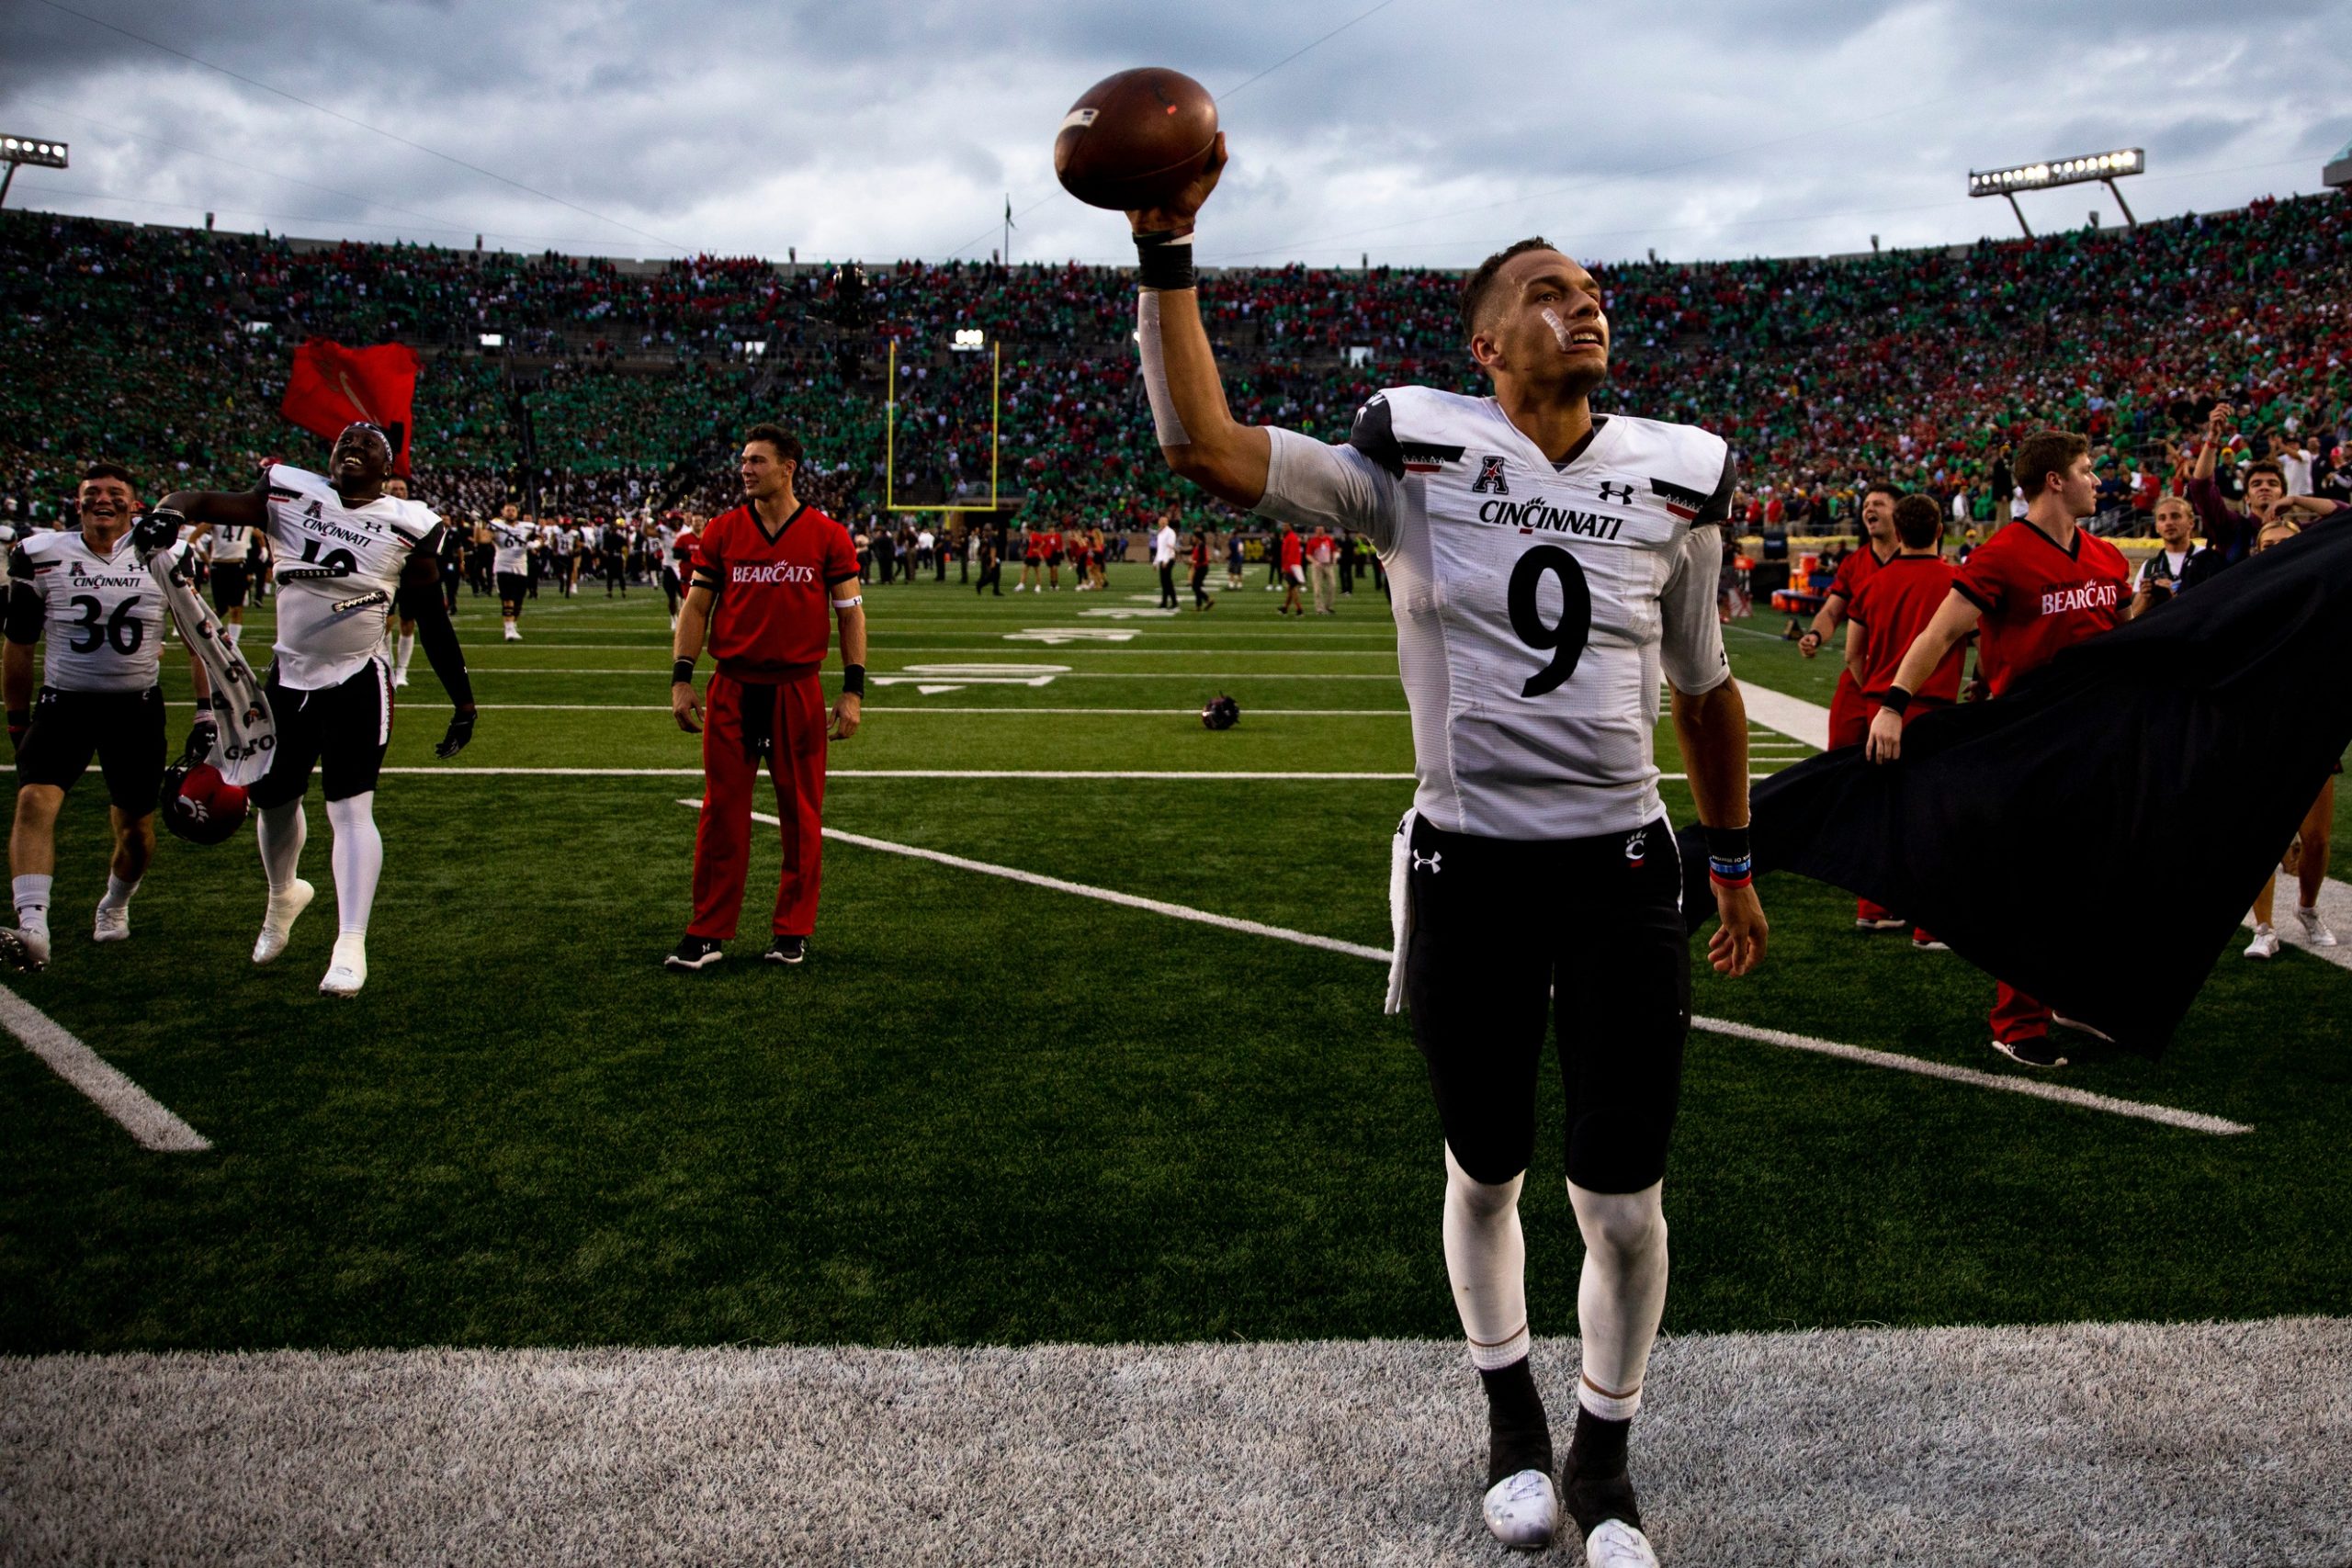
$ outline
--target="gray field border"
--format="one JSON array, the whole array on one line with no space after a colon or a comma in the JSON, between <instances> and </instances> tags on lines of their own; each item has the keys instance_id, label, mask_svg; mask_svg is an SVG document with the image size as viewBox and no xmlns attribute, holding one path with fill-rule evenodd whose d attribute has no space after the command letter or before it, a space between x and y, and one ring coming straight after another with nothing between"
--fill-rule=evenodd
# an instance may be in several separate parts
<instances>
[{"instance_id":1,"label":"gray field border","mask_svg":"<svg viewBox=\"0 0 2352 1568\"><path fill-rule=\"evenodd\" d=\"M1476 1380L1454 1342L1322 1342L954 1349L782 1348L290 1352L0 1359L0 1560L10 1562L516 1563L1492 1563L1526 1561L1493 1545L1478 1518L1485 1426ZM1666 1337L1654 1359L1634 1455L1649 1525L1668 1564L2240 1564L2328 1568L2351 1561L2352 1319L2300 1318L2242 1323L1838 1331ZM1534 1360L1555 1411L1568 1407L1574 1343L1543 1339ZM1577 1561L1572 1544L1534 1561Z\"/></svg>"}]
</instances>

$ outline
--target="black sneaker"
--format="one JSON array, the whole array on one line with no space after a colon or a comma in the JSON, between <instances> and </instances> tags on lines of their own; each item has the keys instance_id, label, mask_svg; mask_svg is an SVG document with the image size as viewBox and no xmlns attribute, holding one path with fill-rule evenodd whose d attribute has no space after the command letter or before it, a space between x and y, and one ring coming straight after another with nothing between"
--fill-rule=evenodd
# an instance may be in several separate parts
<instances>
[{"instance_id":1,"label":"black sneaker","mask_svg":"<svg viewBox=\"0 0 2352 1568\"><path fill-rule=\"evenodd\" d=\"M2067 1059L2058 1054L2050 1038L2045 1034L2013 1042L1996 1039L1990 1043L1996 1051L2019 1064L2037 1068L2052 1068L2067 1066Z\"/></svg>"},{"instance_id":2,"label":"black sneaker","mask_svg":"<svg viewBox=\"0 0 2352 1568\"><path fill-rule=\"evenodd\" d=\"M775 938L763 958L767 962L788 964L799 964L805 961L807 954L807 938L800 936L788 936L779 935Z\"/></svg>"},{"instance_id":3,"label":"black sneaker","mask_svg":"<svg viewBox=\"0 0 2352 1568\"><path fill-rule=\"evenodd\" d=\"M721 959L724 955L722 943L717 940L691 935L683 938L675 950L664 959L665 965L673 969L684 971L698 971Z\"/></svg>"}]
</instances>

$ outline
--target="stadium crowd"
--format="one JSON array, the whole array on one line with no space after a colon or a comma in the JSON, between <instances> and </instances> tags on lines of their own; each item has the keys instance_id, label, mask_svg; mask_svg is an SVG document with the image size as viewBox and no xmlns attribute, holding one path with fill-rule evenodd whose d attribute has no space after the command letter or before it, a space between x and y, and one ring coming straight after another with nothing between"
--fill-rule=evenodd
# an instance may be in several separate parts
<instances>
[{"instance_id":1,"label":"stadium crowd","mask_svg":"<svg viewBox=\"0 0 2352 1568\"><path fill-rule=\"evenodd\" d=\"M889 484L901 502L1021 497L1029 510L1134 534L1172 513L1187 530L1222 521L1158 463L1132 363L1132 282L1124 268L904 263L865 271L700 256L662 265L151 228L20 211L0 214L0 337L12 369L0 398L0 513L56 515L82 461L100 451L186 483L243 484L260 458L299 441L274 415L291 347L305 336L413 342L425 356L413 413L417 493L459 514L481 515L510 496L555 515L715 509L729 494L727 434L752 416L778 416L805 434L811 499L871 531ZM1602 266L1614 336L1612 379L1597 404L1707 425L1728 437L1742 461L1741 520L1751 532L1854 533L1862 486L1881 479L1923 492L1980 529L2007 519L2006 455L2025 431L2045 424L2083 431L2098 446L2107 480L2101 529L2144 533L2158 495L2181 487L2215 401L2237 411L2218 484L2230 496L2246 462L2278 456L2300 489L2340 491L2352 417L2352 206L2330 197L2255 202L2243 211L1940 249L1828 259ZM1236 414L1336 439L1368 392L1396 381L1476 389L1459 343L1451 272L1292 266L1211 273L1204 292ZM948 353L953 331L983 332L1003 357ZM896 344L895 408L882 386Z\"/></svg>"}]
</instances>

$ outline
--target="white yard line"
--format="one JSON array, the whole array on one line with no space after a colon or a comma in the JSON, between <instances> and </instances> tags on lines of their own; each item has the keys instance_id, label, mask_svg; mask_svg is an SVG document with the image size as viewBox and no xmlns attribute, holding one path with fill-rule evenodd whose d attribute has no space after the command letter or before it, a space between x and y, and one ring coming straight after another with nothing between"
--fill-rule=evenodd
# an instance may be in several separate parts
<instances>
[{"instance_id":1,"label":"white yard line","mask_svg":"<svg viewBox=\"0 0 2352 1568\"><path fill-rule=\"evenodd\" d=\"M1824 751L1828 748L1828 709L1824 706L1743 681L1740 688L1748 717L1781 734Z\"/></svg>"},{"instance_id":2,"label":"white yard line","mask_svg":"<svg viewBox=\"0 0 2352 1568\"><path fill-rule=\"evenodd\" d=\"M141 1146L158 1152L204 1152L212 1146L209 1142L81 1041L13 990L0 987L0 1025L129 1133Z\"/></svg>"},{"instance_id":3,"label":"white yard line","mask_svg":"<svg viewBox=\"0 0 2352 1568\"><path fill-rule=\"evenodd\" d=\"M1724 1020L1693 1016L1691 1026L1707 1032L1826 1055L1851 1062L2147 1121L2188 1131L2224 1135L2252 1132L2252 1127L2212 1116L2112 1097L2030 1079L1992 1074ZM1392 950L1243 919L827 827L823 836L847 843L1250 935L1264 937L1386 964ZM775 815L755 812L752 818L771 826L780 825ZM681 799L679 804L699 809L699 800Z\"/></svg>"}]
</instances>

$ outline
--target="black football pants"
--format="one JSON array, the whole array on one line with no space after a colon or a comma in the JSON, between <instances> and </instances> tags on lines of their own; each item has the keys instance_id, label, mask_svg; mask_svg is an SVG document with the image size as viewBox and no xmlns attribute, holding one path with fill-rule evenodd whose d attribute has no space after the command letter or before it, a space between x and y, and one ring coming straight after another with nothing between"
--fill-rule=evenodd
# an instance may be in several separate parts
<instances>
[{"instance_id":1,"label":"black football pants","mask_svg":"<svg viewBox=\"0 0 2352 1568\"><path fill-rule=\"evenodd\" d=\"M1528 1168L1534 1143L1536 1090L1547 1012L1555 1023L1566 1109L1566 1178L1580 1188L1601 1193L1634 1193L1661 1179L1676 1114L1690 1005L1688 940L1680 907L1680 864L1670 827L1663 817L1639 831L1569 840L1503 840L1447 832L1416 819L1408 880L1415 925L1407 953L1406 993L1416 1043L1424 1055L1447 1144L1464 1170L1481 1184L1504 1184Z\"/></svg>"}]
</instances>

